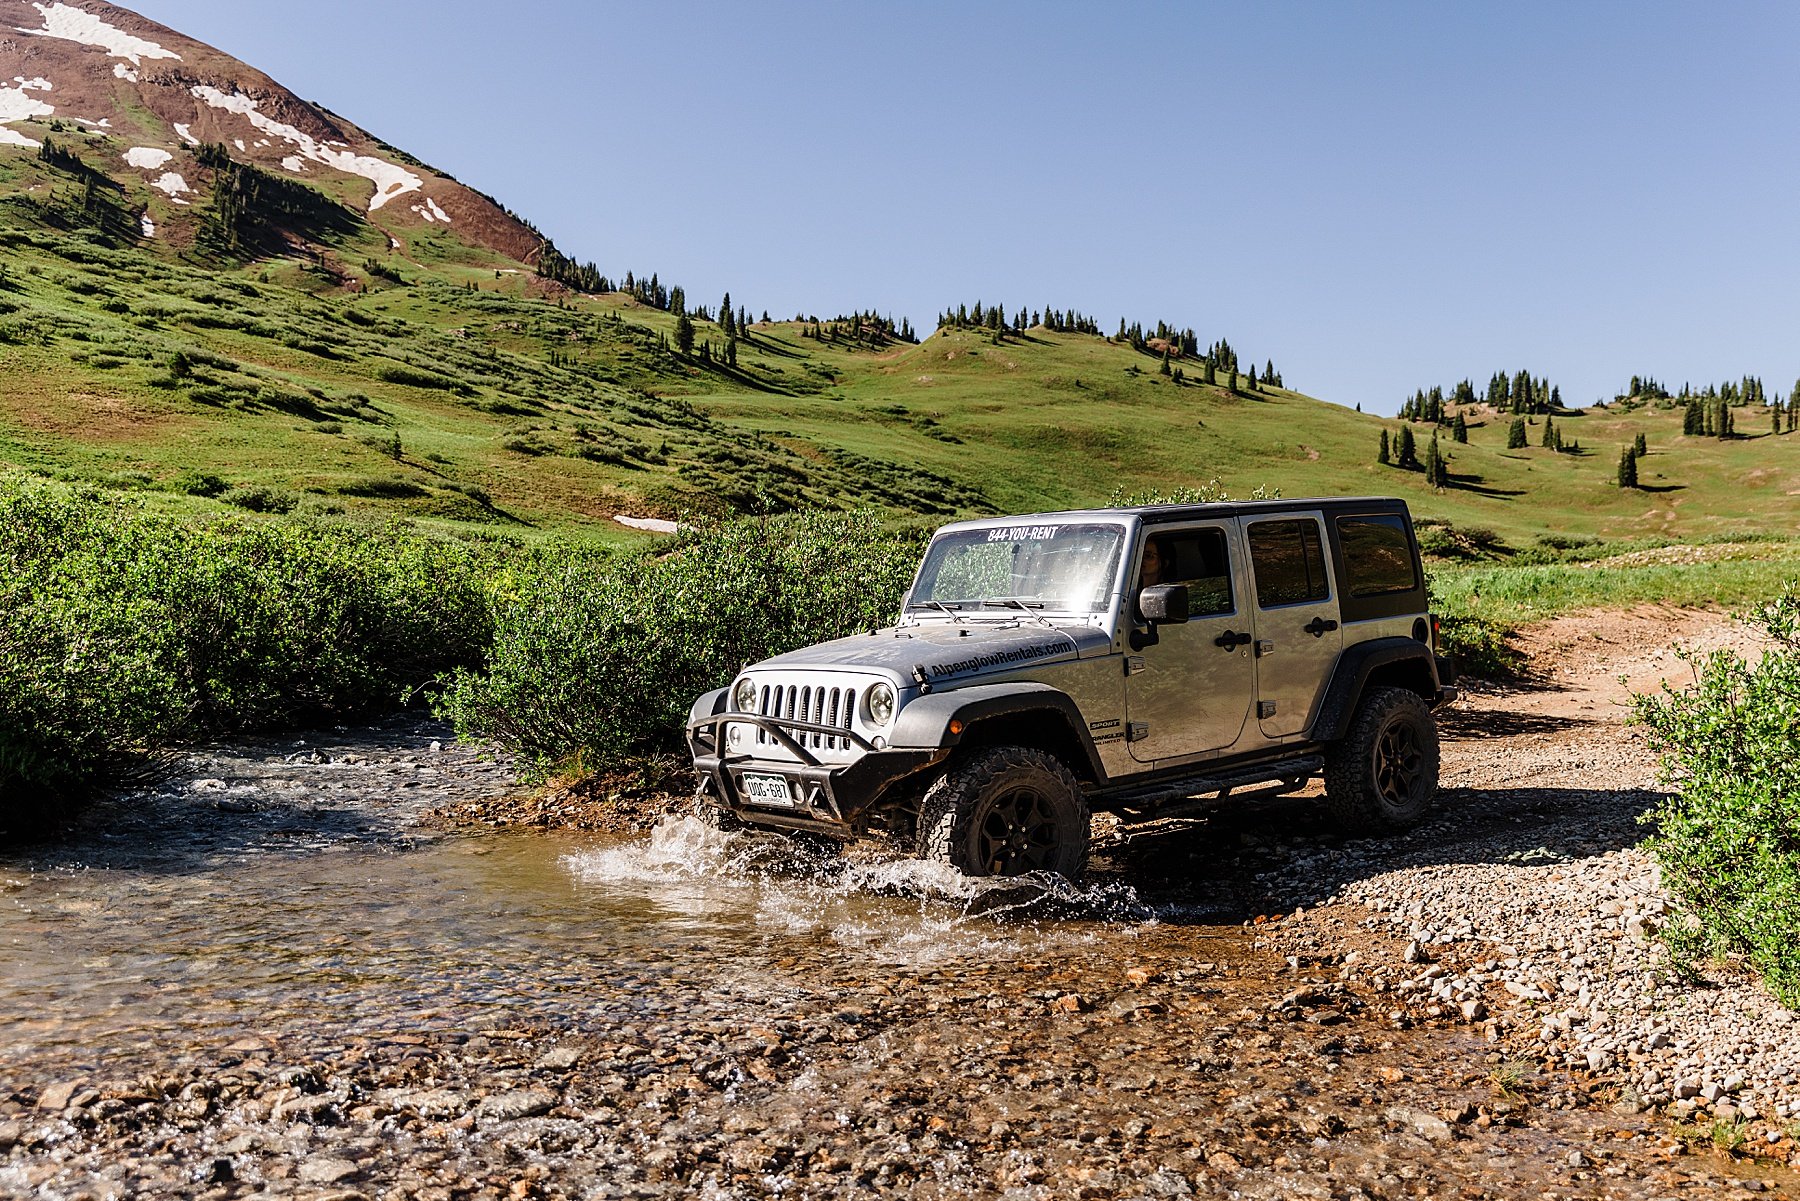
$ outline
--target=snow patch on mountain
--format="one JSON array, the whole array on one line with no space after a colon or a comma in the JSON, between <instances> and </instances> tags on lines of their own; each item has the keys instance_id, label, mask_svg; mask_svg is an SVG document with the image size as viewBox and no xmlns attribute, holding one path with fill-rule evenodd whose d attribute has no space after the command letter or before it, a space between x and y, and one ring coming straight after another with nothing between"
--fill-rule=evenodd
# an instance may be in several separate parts
<instances>
[{"instance_id":1,"label":"snow patch on mountain","mask_svg":"<svg viewBox=\"0 0 1800 1201\"><path fill-rule=\"evenodd\" d=\"M329 166L339 171L369 179L376 186L368 211L374 212L396 197L420 190L424 182L421 177L395 164L376 158L331 148L293 126L280 123L258 111L259 101L236 92L229 95L210 85L200 85L190 89L192 95L212 107L241 115L260 131L295 145L303 158Z\"/></svg>"},{"instance_id":2,"label":"snow patch on mountain","mask_svg":"<svg viewBox=\"0 0 1800 1201\"><path fill-rule=\"evenodd\" d=\"M146 170L159 170L173 159L173 154L165 150L146 147L132 147L125 152L123 157L130 166Z\"/></svg>"},{"instance_id":3,"label":"snow patch on mountain","mask_svg":"<svg viewBox=\"0 0 1800 1201\"><path fill-rule=\"evenodd\" d=\"M281 162L282 167L290 172L301 173L305 172L305 160L298 155L284 157Z\"/></svg>"},{"instance_id":4,"label":"snow patch on mountain","mask_svg":"<svg viewBox=\"0 0 1800 1201\"><path fill-rule=\"evenodd\" d=\"M134 83L140 82L139 72L122 62L113 64L113 73L116 78Z\"/></svg>"},{"instance_id":5,"label":"snow patch on mountain","mask_svg":"<svg viewBox=\"0 0 1800 1201\"><path fill-rule=\"evenodd\" d=\"M126 59L134 66L141 66L143 59L172 59L180 62L181 56L151 41L134 36L103 21L95 15L66 3L33 3L45 21L42 29L17 28L18 32L103 48L111 57Z\"/></svg>"},{"instance_id":6,"label":"snow patch on mountain","mask_svg":"<svg viewBox=\"0 0 1800 1201\"><path fill-rule=\"evenodd\" d=\"M179 203L187 203L178 199L182 193L191 193L191 189L181 174L172 172L167 172L151 183L151 187L163 192Z\"/></svg>"},{"instance_id":7,"label":"snow patch on mountain","mask_svg":"<svg viewBox=\"0 0 1800 1201\"><path fill-rule=\"evenodd\" d=\"M435 199L427 197L425 203L438 220L446 224L451 224L451 218L442 208Z\"/></svg>"},{"instance_id":8,"label":"snow patch on mountain","mask_svg":"<svg viewBox=\"0 0 1800 1201\"><path fill-rule=\"evenodd\" d=\"M156 237L156 226L147 212L140 215L140 226L143 237L147 239Z\"/></svg>"},{"instance_id":9,"label":"snow patch on mountain","mask_svg":"<svg viewBox=\"0 0 1800 1201\"><path fill-rule=\"evenodd\" d=\"M181 123L175 123L172 128L187 145L196 146L201 145L200 140L193 136L189 125Z\"/></svg>"},{"instance_id":10,"label":"snow patch on mountain","mask_svg":"<svg viewBox=\"0 0 1800 1201\"><path fill-rule=\"evenodd\" d=\"M0 87L0 144L37 148L39 142L5 126L35 117L54 115L54 107L29 94L30 90L49 90L49 82L39 79L26 80L18 76L13 87Z\"/></svg>"}]
</instances>

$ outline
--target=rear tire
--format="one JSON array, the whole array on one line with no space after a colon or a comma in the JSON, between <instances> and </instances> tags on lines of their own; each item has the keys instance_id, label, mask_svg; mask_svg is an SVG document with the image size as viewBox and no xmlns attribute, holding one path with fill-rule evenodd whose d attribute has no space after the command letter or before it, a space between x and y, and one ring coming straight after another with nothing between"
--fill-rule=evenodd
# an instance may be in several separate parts
<instances>
[{"instance_id":1,"label":"rear tire","mask_svg":"<svg viewBox=\"0 0 1800 1201\"><path fill-rule=\"evenodd\" d=\"M1415 692L1401 688L1376 688L1365 694L1343 739L1328 753L1325 772L1327 811L1335 825L1347 833L1368 834L1406 830L1416 825L1428 815L1436 798L1439 766L1439 749L1436 725L1428 706Z\"/></svg>"},{"instance_id":2,"label":"rear tire","mask_svg":"<svg viewBox=\"0 0 1800 1201\"><path fill-rule=\"evenodd\" d=\"M930 787L923 798L918 827L918 856L947 863L969 876L1012 876L1047 870L1075 880L1085 870L1090 833L1090 812L1077 780L1066 765L1049 753L1015 745L982 749L956 765Z\"/></svg>"}]
</instances>

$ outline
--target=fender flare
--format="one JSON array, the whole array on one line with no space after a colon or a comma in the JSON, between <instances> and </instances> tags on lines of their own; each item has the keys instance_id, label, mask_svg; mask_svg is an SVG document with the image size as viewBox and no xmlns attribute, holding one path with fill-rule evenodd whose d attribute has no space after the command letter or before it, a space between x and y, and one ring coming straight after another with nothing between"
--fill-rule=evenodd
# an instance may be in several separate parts
<instances>
[{"instance_id":1,"label":"fender flare","mask_svg":"<svg viewBox=\"0 0 1800 1201\"><path fill-rule=\"evenodd\" d=\"M711 690L700 695L690 707L689 722L686 733L689 750L690 760L703 754L714 754L718 749L699 741L699 731L693 728L693 723L723 713L728 705L729 687ZM719 731L715 727L712 736L717 737Z\"/></svg>"},{"instance_id":2,"label":"fender flare","mask_svg":"<svg viewBox=\"0 0 1800 1201\"><path fill-rule=\"evenodd\" d=\"M965 687L929 693L904 705L889 738L893 749L954 748L982 722L995 718L1036 714L1067 726L1076 753L1082 758L1095 780L1104 781L1107 776L1078 706L1067 694L1044 683L1018 682ZM961 733L951 733L950 723L959 718L965 727Z\"/></svg>"},{"instance_id":3,"label":"fender flare","mask_svg":"<svg viewBox=\"0 0 1800 1201\"><path fill-rule=\"evenodd\" d=\"M1334 741L1342 737L1347 729L1370 677L1377 669L1399 663L1418 662L1430 680L1434 693L1442 689L1434 656L1429 645L1407 637L1391 636L1360 643L1343 652L1335 668L1313 726L1312 739L1319 742Z\"/></svg>"}]
</instances>

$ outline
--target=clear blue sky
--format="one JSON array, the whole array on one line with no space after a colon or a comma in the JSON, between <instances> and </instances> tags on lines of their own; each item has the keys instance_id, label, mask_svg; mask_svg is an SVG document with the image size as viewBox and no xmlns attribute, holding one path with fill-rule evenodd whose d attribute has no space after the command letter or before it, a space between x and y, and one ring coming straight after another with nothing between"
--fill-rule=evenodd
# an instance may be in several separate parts
<instances>
[{"instance_id":1,"label":"clear blue sky","mask_svg":"<svg viewBox=\"0 0 1800 1201\"><path fill-rule=\"evenodd\" d=\"M1642 371L1674 385L1758 374L1784 395L1800 371L1800 70L1800 6L1784 3L1385 4L747 3L413 0L137 0L136 10L227 51L528 216L567 252L613 273L654 271L709 304L721 293L777 316L875 307L929 331L939 310L962 301L1080 308L1102 321L1167 319L1278 365L1290 387L1386 413L1415 387L1525 367L1558 383L1570 403L1592 403Z\"/></svg>"}]
</instances>

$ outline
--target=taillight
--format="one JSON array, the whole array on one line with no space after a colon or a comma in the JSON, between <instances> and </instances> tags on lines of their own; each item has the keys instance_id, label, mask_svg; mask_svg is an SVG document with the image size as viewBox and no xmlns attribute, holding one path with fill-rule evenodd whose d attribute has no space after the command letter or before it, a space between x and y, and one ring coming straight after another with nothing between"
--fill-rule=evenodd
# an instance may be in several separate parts
<instances>
[{"instance_id":1,"label":"taillight","mask_svg":"<svg viewBox=\"0 0 1800 1201\"><path fill-rule=\"evenodd\" d=\"M1440 618L1435 614L1429 614L1431 639L1431 648L1434 654L1438 653L1440 628Z\"/></svg>"}]
</instances>

